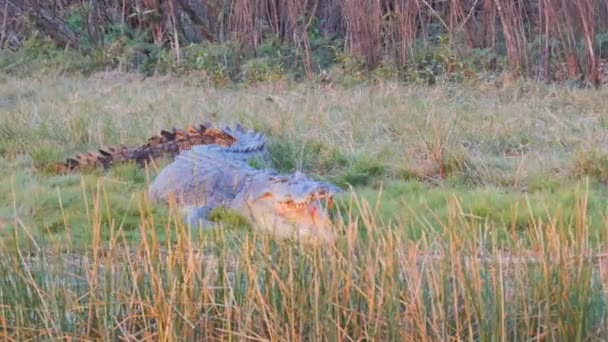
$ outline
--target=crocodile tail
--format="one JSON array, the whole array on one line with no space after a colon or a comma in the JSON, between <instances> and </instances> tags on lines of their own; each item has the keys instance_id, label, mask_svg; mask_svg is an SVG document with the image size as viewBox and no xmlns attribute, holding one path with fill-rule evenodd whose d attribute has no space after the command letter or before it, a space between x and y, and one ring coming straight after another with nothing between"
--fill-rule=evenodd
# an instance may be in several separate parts
<instances>
[{"instance_id":1,"label":"crocodile tail","mask_svg":"<svg viewBox=\"0 0 608 342\"><path fill-rule=\"evenodd\" d=\"M133 161L142 166L151 160L163 157L168 157L173 158L182 151L191 149L193 146L200 145L215 144L226 147L233 145L238 139L221 129L214 128L209 125L198 125L198 127L191 124L185 129L178 129L174 128L170 131L165 130L161 130L159 134L150 137L146 143L137 147L131 148L124 145L117 145L98 150L97 152L89 152L76 155L65 160L64 162L52 164L49 168L51 172L60 173L64 173L76 171L89 168L95 168L100 167L104 169L109 169L115 164Z\"/></svg>"},{"instance_id":2,"label":"crocodile tail","mask_svg":"<svg viewBox=\"0 0 608 342\"><path fill-rule=\"evenodd\" d=\"M121 161L128 161L129 149L126 145L115 145L96 151L98 152L89 152L75 155L68 158L63 162L51 164L48 168L52 173L66 173L74 171L92 168L96 168L100 167L104 169L108 169L115 163Z\"/></svg>"}]
</instances>

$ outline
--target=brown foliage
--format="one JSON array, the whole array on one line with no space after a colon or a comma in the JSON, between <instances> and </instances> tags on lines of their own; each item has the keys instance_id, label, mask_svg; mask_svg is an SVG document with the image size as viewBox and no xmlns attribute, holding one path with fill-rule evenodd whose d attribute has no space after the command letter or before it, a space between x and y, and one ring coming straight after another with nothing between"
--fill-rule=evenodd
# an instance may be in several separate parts
<instances>
[{"instance_id":1,"label":"brown foliage","mask_svg":"<svg viewBox=\"0 0 608 342\"><path fill-rule=\"evenodd\" d=\"M349 51L355 55L365 59L369 67L374 68L380 61L380 54L382 41L381 28L382 14L380 0L358 1L360 0L345 0L343 3L343 14L345 25L345 36L346 46Z\"/></svg>"},{"instance_id":2,"label":"brown foliage","mask_svg":"<svg viewBox=\"0 0 608 342\"><path fill-rule=\"evenodd\" d=\"M497 41L503 38L507 51L508 67L514 73L530 77L537 68L542 79L550 79L551 60L560 59L567 67L569 78L579 80L582 74L590 85L598 82L598 53L595 40L596 33L608 30L608 1L604 0L387 0L122 0L85 1L81 0L42 1L38 0L0 0L0 46L14 44L18 23L14 18L25 17L41 31L63 46L79 46L79 38L65 23L66 13L78 11L85 22L87 36L98 45L103 45L103 28L112 23L124 24L136 29L149 31L152 43L169 46L179 52L180 45L191 42L236 40L244 47L255 52L262 41L270 37L276 37L289 44L299 53L299 60L309 75L315 72L309 32L313 27L325 37L343 37L345 51L361 58L370 69L388 60L399 66L407 64L415 54L417 43L428 44L428 39L439 34L448 37L451 49L464 56L471 48L487 48L497 54ZM532 59L531 46L539 35L542 39L537 60ZM550 40L559 41L557 45L548 44Z\"/></svg>"}]
</instances>

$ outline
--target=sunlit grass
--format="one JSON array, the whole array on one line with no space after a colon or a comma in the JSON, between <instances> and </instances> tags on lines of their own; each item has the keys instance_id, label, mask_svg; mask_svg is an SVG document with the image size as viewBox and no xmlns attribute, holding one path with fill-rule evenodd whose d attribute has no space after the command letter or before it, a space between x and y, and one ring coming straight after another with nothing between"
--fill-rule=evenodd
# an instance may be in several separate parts
<instances>
[{"instance_id":1,"label":"sunlit grass","mask_svg":"<svg viewBox=\"0 0 608 342\"><path fill-rule=\"evenodd\" d=\"M606 318L606 261L603 257L608 230L606 195L607 98L605 91L573 90L523 83L500 89L488 84L424 88L385 84L347 89L313 85L267 85L230 89L199 88L191 78L154 77L143 80L112 72L87 78L7 78L0 86L0 280L0 335L3 339L204 340L235 339L274 340L601 340L608 334ZM45 166L75 153L117 143L138 144L160 129L205 121L250 126L269 134L269 148L276 168L286 173L298 170L334 182L347 190L333 213L339 238L334 246L302 245L294 241L279 242L253 232L236 214L219 210L213 214L218 226L212 230L187 230L178 211L148 201L145 187L166 161L143 169L130 164L69 175L52 175Z\"/></svg>"},{"instance_id":2,"label":"sunlit grass","mask_svg":"<svg viewBox=\"0 0 608 342\"><path fill-rule=\"evenodd\" d=\"M349 218L336 226L342 236L335 246L326 247L286 242L278 243L265 236L221 228L195 239L170 212L165 223L160 223L143 200L139 202L141 213L138 240L129 239L120 226L110 226L108 237L103 234L103 215L100 197L94 197L90 206L89 236L77 244L33 238L31 248L24 249L19 245L8 246L5 239L0 253L2 322L5 337L20 340L36 337L56 338L60 337L116 339L137 338L194 340L229 338L298 339L335 340L359 337L386 340L502 339L513 340L543 337L553 340L601 337L606 333L605 272L599 249L593 248L588 238L586 205L588 199L583 190L574 203L574 219L569 231L562 231L560 214L544 219L532 220L522 234L497 237L500 226L470 219L456 198L448 198L445 218L415 217L423 228L418 240L411 240L407 230L399 223L385 224L374 215L374 204L354 196L352 209L343 215ZM21 226L14 233L31 237L27 227ZM162 239L159 232L174 233L173 239Z\"/></svg>"}]
</instances>

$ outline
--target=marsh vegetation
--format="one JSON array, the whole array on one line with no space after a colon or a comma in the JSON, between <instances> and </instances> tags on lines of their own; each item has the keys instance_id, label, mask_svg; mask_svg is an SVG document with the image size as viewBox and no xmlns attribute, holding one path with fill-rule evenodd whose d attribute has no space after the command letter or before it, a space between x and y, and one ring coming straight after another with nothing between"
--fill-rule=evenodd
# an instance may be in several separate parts
<instances>
[{"instance_id":1,"label":"marsh vegetation","mask_svg":"<svg viewBox=\"0 0 608 342\"><path fill-rule=\"evenodd\" d=\"M607 334L605 243L608 225L606 202L608 176L606 90L575 89L524 81L498 85L487 81L429 86L385 81L348 87L307 82L292 84L280 82L218 87L201 86L196 77L157 76L144 78L137 74L106 72L88 76L43 74L17 77L3 74L0 86L0 172L0 323L0 335L9 339L48 338L186 340L214 339L339 340L362 338L384 340L530 340L598 340ZM119 143L139 144L159 129L206 121L241 124L267 133L274 166L281 171L301 170L319 179L329 180L348 190L334 212L339 239L331 248L276 241L251 231L243 222L224 212L214 216L221 228L210 231L189 231L171 209L149 203L145 195L146 186L167 160L142 168L127 163L107 171L93 170L77 174L55 175L45 167L74 153Z\"/></svg>"}]
</instances>

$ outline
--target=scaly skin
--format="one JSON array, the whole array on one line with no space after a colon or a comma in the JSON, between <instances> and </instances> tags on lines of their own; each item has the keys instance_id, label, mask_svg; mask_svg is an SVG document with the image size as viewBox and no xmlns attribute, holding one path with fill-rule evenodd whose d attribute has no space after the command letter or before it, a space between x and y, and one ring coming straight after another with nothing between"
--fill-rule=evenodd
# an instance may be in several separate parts
<instances>
[{"instance_id":1,"label":"scaly skin","mask_svg":"<svg viewBox=\"0 0 608 342\"><path fill-rule=\"evenodd\" d=\"M313 180L298 172L288 175L280 175L271 169L258 170L248 164L254 159L258 159L262 165L268 165L265 145L266 139L262 134L244 131L239 125L235 130L225 129L226 133L236 138L236 143L229 147L214 145L200 145L182 153L170 164L161 171L151 185L149 192L151 198L158 201L175 204L184 211L186 222L190 225L205 224L209 212L216 207L225 207L235 211L248 219L256 229L272 233L279 238L295 238L332 243L336 237L332 231L329 216L323 203L330 204L334 194L342 190L328 183Z\"/></svg>"},{"instance_id":2,"label":"scaly skin","mask_svg":"<svg viewBox=\"0 0 608 342\"><path fill-rule=\"evenodd\" d=\"M49 169L56 173L66 173L94 167L101 167L106 170L116 164L133 161L142 166L151 160L165 156L173 158L182 151L188 150L193 146L207 144L213 144L221 146L229 146L235 143L236 139L220 129L214 128L209 125L199 125L197 129L194 125L190 125L184 130L172 128L172 132L161 130L160 134L150 137L147 143L136 147L129 147L122 145L111 146L104 149L100 149L98 153L92 152L77 155L69 158L64 162L50 165Z\"/></svg>"}]
</instances>

